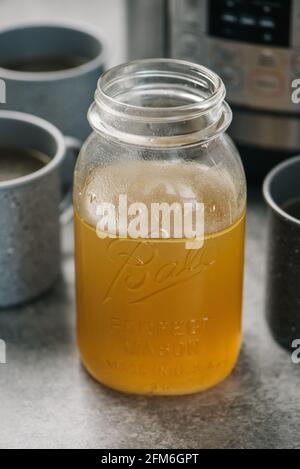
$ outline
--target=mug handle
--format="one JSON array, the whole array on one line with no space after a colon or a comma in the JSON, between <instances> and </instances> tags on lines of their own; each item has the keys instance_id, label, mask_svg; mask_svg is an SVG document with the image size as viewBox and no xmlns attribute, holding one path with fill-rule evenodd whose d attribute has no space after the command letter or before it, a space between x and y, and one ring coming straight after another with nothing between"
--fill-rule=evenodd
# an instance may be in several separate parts
<instances>
[{"instance_id":1,"label":"mug handle","mask_svg":"<svg viewBox=\"0 0 300 469\"><path fill-rule=\"evenodd\" d=\"M71 222L73 218L72 188L73 190L72 183L67 193L63 198L60 204L60 221L63 226ZM74 157L74 162L76 162L79 152L82 146L82 142L74 137L69 136L65 136L66 152L66 156L68 155L68 151L71 150Z\"/></svg>"}]
</instances>

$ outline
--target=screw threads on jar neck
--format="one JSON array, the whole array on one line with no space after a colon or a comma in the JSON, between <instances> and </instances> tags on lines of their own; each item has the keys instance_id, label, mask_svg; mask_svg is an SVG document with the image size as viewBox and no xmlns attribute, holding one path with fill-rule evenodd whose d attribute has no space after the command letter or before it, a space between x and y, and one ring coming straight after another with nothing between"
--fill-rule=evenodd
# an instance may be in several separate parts
<instances>
[{"instance_id":1,"label":"screw threads on jar neck","mask_svg":"<svg viewBox=\"0 0 300 469\"><path fill-rule=\"evenodd\" d=\"M226 131L231 121L232 115L229 107L224 100L226 93L223 82L216 74L202 66L183 61L168 59L152 59L132 62L112 68L102 75L99 81L95 95L95 100L88 113L89 122L95 131L106 134L121 141L144 146L177 146L188 145L207 141Z\"/></svg>"}]
</instances>

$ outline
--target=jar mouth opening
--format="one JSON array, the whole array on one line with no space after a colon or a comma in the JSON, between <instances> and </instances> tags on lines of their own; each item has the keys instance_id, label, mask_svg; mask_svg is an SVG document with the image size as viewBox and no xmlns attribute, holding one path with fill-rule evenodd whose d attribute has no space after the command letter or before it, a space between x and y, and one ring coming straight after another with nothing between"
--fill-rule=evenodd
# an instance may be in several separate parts
<instances>
[{"instance_id":1,"label":"jar mouth opening","mask_svg":"<svg viewBox=\"0 0 300 469\"><path fill-rule=\"evenodd\" d=\"M210 70L203 66L186 61L169 59L144 59L116 66L107 71L100 77L95 97L96 103L100 105L112 106L115 111L125 112L128 116L148 119L151 118L165 121L169 118L173 122L175 113L181 120L184 114L189 118L204 113L224 101L226 94L225 87L220 77ZM172 85L169 84L172 79Z\"/></svg>"},{"instance_id":2,"label":"jar mouth opening","mask_svg":"<svg viewBox=\"0 0 300 469\"><path fill-rule=\"evenodd\" d=\"M105 134L117 140L133 144L153 147L176 146L182 146L207 141L226 131L231 122L232 117L231 110L224 100L226 93L225 86L218 75L203 66L186 61L169 59L145 59L131 62L117 66L107 71L100 77L95 95L95 100L88 113L88 119L93 129L100 134Z\"/></svg>"}]
</instances>

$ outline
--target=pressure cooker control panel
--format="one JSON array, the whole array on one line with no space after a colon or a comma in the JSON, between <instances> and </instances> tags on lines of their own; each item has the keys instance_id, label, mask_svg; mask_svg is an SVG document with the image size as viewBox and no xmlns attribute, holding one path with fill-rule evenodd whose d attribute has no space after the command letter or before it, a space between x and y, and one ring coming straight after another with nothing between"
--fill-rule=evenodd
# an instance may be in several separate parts
<instances>
[{"instance_id":1,"label":"pressure cooker control panel","mask_svg":"<svg viewBox=\"0 0 300 469\"><path fill-rule=\"evenodd\" d=\"M204 64L219 73L225 83L230 103L248 107L259 108L272 111L299 113L299 107L292 102L292 83L295 78L300 78L300 0L173 0L171 13L172 19L171 50L174 57L185 59Z\"/></svg>"},{"instance_id":2,"label":"pressure cooker control panel","mask_svg":"<svg viewBox=\"0 0 300 469\"><path fill-rule=\"evenodd\" d=\"M246 0L211 0L209 3L209 14L208 29L211 36L256 44L261 44L288 47L290 43L291 15L291 0L252 1Z\"/></svg>"}]
</instances>

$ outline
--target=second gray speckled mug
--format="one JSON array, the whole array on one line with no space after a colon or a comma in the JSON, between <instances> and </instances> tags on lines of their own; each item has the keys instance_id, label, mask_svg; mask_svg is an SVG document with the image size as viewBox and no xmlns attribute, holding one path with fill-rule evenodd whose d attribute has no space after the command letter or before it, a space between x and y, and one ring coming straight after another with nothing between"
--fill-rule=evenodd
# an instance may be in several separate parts
<instances>
[{"instance_id":1,"label":"second gray speckled mug","mask_svg":"<svg viewBox=\"0 0 300 469\"><path fill-rule=\"evenodd\" d=\"M267 318L272 334L279 344L291 351L293 342L300 339L300 219L289 212L287 208L287 202L300 201L300 155L282 163L271 172L264 183L264 196L269 208L269 231L268 254L267 295Z\"/></svg>"},{"instance_id":2,"label":"second gray speckled mug","mask_svg":"<svg viewBox=\"0 0 300 469\"><path fill-rule=\"evenodd\" d=\"M28 301L48 290L60 276L60 222L62 218L61 189L61 168L69 149L79 150L80 143L69 137L64 137L56 127L42 119L31 115L9 111L0 111L0 145L4 147L14 147L34 149L48 156L49 162L40 169L28 175L14 179L0 182L0 308L17 305Z\"/></svg>"},{"instance_id":3,"label":"second gray speckled mug","mask_svg":"<svg viewBox=\"0 0 300 469\"><path fill-rule=\"evenodd\" d=\"M34 114L52 123L63 133L83 141L88 137L90 130L86 117L86 112L92 101L97 81L103 71L107 53L106 40L90 26L67 22L49 21L20 24L8 27L0 28L0 78L5 81L6 91L6 103L1 104L2 109ZM32 71L9 68L9 63L22 63L22 60L29 61L38 58L48 59L55 56L68 58L77 57L82 59L82 63L65 70L62 63L62 70ZM71 159L64 164L63 173L63 180L66 191L72 183L74 166Z\"/></svg>"}]
</instances>

